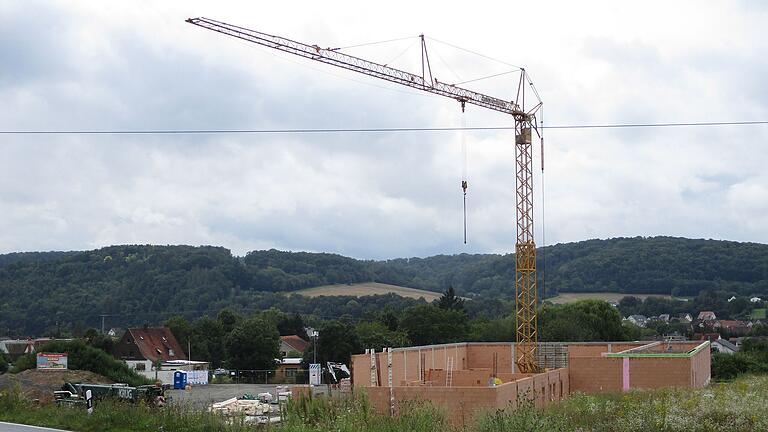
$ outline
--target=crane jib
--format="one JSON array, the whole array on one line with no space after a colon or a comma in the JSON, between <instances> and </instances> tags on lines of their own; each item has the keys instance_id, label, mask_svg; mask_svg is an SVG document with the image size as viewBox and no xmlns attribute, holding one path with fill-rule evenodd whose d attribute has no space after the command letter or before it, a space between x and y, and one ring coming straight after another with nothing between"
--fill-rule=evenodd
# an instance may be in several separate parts
<instances>
[{"instance_id":1,"label":"crane jib","mask_svg":"<svg viewBox=\"0 0 768 432\"><path fill-rule=\"evenodd\" d=\"M461 102L465 102L513 115L519 115L524 113L516 103L483 94L456 86L437 81L433 82L426 80L421 76L329 49L323 49L316 45L311 45L241 27L204 18L189 18L187 22L215 31L275 49L361 73L390 81L417 89L452 98Z\"/></svg>"}]
</instances>

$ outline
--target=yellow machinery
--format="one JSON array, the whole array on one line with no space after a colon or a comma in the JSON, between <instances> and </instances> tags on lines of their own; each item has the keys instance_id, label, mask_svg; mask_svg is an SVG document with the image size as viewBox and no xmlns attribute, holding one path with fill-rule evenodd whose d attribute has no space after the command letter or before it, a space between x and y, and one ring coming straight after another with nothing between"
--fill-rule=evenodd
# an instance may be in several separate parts
<instances>
[{"instance_id":1,"label":"yellow machinery","mask_svg":"<svg viewBox=\"0 0 768 432\"><path fill-rule=\"evenodd\" d=\"M516 278L515 282L517 327L516 336L517 345L515 362L520 372L529 373L538 371L536 356L538 332L537 327L537 291L536 252L533 227L533 181L532 130L541 138L537 115L542 107L542 103L526 71L521 68L515 100L509 101L438 81L432 75L424 36L420 35L422 52L422 69L421 76L343 53L339 49L323 48L205 18L190 18L186 22L220 33L271 48L424 91L452 98L460 102L463 110L466 103L490 109L511 115L515 123L516 175L516 227L517 235L515 251ZM536 100L531 108L526 109L525 99L527 86L531 88ZM461 187L466 193L466 184L464 180Z\"/></svg>"}]
</instances>

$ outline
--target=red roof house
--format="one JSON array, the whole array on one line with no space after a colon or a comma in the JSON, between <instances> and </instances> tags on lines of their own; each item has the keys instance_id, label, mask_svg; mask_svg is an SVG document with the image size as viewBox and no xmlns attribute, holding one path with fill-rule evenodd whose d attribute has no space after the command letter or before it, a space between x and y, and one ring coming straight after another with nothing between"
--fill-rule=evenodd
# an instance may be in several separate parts
<instances>
[{"instance_id":1,"label":"red roof house","mask_svg":"<svg viewBox=\"0 0 768 432\"><path fill-rule=\"evenodd\" d=\"M160 328L134 328L128 329L118 343L115 345L113 353L116 358L124 360L148 360L154 363L159 362L165 362L173 360L188 360L181 346L172 333L168 328L162 327Z\"/></svg>"},{"instance_id":2,"label":"red roof house","mask_svg":"<svg viewBox=\"0 0 768 432\"><path fill-rule=\"evenodd\" d=\"M300 337L296 335L287 335L279 337L281 338L280 350L281 354L284 358L290 351L295 351L302 354L306 350L309 345L309 343Z\"/></svg>"}]
</instances>

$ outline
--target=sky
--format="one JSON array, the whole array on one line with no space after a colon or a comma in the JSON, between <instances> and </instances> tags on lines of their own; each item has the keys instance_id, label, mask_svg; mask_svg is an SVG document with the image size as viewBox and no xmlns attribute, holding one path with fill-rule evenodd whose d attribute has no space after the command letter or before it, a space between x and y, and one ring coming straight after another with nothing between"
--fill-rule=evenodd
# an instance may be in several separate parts
<instances>
[{"instance_id":1,"label":"sky","mask_svg":"<svg viewBox=\"0 0 768 432\"><path fill-rule=\"evenodd\" d=\"M425 34L434 76L443 82L456 83L509 71L514 65L526 68L544 103L544 125L768 120L768 4L762 1L530 2L373 2L133 1L129 2L0 0L0 131L344 128L511 127L514 120L503 114L470 105L462 115L458 102L230 38L186 23L185 18L202 16L324 47L342 47L401 38L393 42L341 49L346 53L414 72L421 70L418 34ZM513 131L476 131L301 134L113 135L0 135L0 252L92 249L115 244L179 244L224 246L239 256L256 249L328 252L369 259L464 253L511 253L515 242L515 184ZM664 235L768 243L768 125L627 129L545 129L543 175L538 145L535 154L535 234L537 246L599 238ZM516 76L509 74L466 84L468 88L507 100L515 98ZM467 207L468 244L463 244L461 179L468 180Z\"/></svg>"}]
</instances>

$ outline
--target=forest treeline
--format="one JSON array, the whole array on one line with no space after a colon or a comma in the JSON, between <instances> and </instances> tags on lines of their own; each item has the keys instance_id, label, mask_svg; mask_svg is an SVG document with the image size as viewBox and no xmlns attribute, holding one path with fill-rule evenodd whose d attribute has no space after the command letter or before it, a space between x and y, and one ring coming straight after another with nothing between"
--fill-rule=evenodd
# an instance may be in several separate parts
<instances>
[{"instance_id":1,"label":"forest treeline","mask_svg":"<svg viewBox=\"0 0 768 432\"><path fill-rule=\"evenodd\" d=\"M99 327L103 313L108 326L161 322L171 315L182 315L193 319L231 306L246 312L271 308L293 313L310 314L325 318L361 316L369 311L391 308L397 310L417 305L420 301L393 296L304 298L285 294L299 289L329 284L346 284L372 281L442 292L453 286L459 295L476 299L466 305L471 314L492 316L507 306L504 301L514 298L514 256L485 254L440 255L426 258L405 258L379 261L361 260L328 253L287 252L274 250L254 251L241 258L220 247L126 245L81 252L43 252L0 255L0 334L38 335L62 328ZM704 291L723 291L746 295L768 293L768 245L665 237L637 238L586 241L549 246L538 250L541 296L548 297L565 292L614 292L695 296Z\"/></svg>"}]
</instances>

